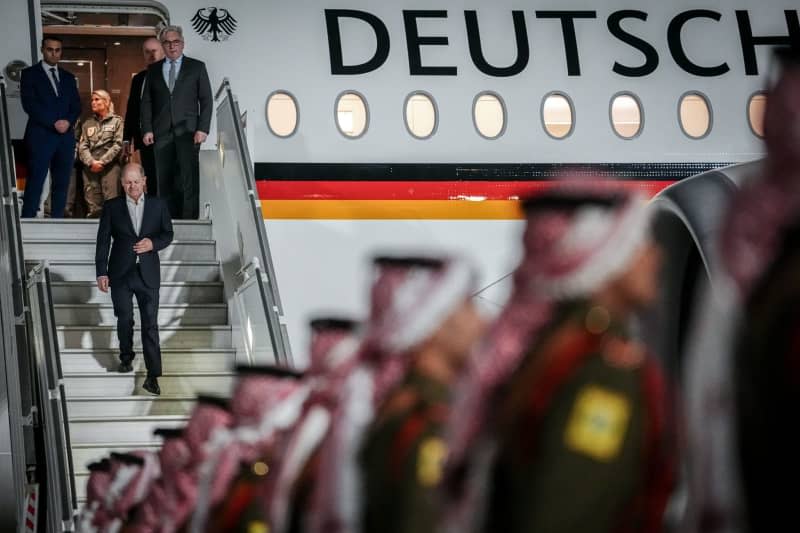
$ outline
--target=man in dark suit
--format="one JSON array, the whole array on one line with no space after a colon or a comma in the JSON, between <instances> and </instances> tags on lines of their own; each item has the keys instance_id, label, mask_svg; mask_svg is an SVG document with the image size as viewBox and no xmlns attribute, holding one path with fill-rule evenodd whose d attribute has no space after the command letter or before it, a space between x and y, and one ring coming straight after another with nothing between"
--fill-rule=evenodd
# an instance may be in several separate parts
<instances>
[{"instance_id":1,"label":"man in dark suit","mask_svg":"<svg viewBox=\"0 0 800 533\"><path fill-rule=\"evenodd\" d=\"M199 150L201 143L206 140L210 127L213 100L207 71L204 63L183 55L184 44L182 29L178 26L168 26L159 34L166 58L149 66L141 102L141 125L144 145L154 145L159 195L166 198L173 218L180 219L197 219L199 215Z\"/></svg>"},{"instance_id":2,"label":"man in dark suit","mask_svg":"<svg viewBox=\"0 0 800 533\"><path fill-rule=\"evenodd\" d=\"M158 195L155 163L152 145L146 147L142 140L142 133L140 120L141 108L140 104L147 72L147 67L132 78L130 91L126 110L123 135L124 143L124 153L126 157L132 156L135 151L139 151L141 163L144 168L145 174L150 178L147 184L147 193L151 195ZM152 37L145 40L142 46L143 55L147 66L163 59L164 55L163 49L158 39Z\"/></svg>"},{"instance_id":3,"label":"man in dark suit","mask_svg":"<svg viewBox=\"0 0 800 533\"><path fill-rule=\"evenodd\" d=\"M167 247L173 239L173 229L170 215L165 202L157 197L144 195L146 179L141 165L130 163L123 168L122 184L125 194L107 201L104 205L99 225L96 248L96 264L97 286L103 292L110 290L117 323L117 332L120 349L120 372L131 372L135 354L133 350L133 313L132 296L136 296L140 312L142 345L147 374L143 388L156 395L160 394L157 377L161 375L161 357L157 317L159 304L160 272L159 251Z\"/></svg>"},{"instance_id":4,"label":"man in dark suit","mask_svg":"<svg viewBox=\"0 0 800 533\"><path fill-rule=\"evenodd\" d=\"M23 108L29 117L25 132L25 142L29 157L29 174L27 179L21 216L27 218L36 216L40 203L45 180L49 169L51 175L52 193L51 216L55 218L63 218L71 173L75 154L74 126L80 114L81 106L75 76L58 66L62 52L62 40L54 36L47 36L42 41L42 61L21 71L21 97Z\"/></svg>"}]
</instances>

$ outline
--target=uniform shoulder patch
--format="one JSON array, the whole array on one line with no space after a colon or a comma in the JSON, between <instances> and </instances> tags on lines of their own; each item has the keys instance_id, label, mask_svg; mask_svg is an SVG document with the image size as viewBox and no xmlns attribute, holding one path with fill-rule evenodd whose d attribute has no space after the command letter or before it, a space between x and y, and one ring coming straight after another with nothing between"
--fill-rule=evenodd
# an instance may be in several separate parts
<instances>
[{"instance_id":1,"label":"uniform shoulder patch","mask_svg":"<svg viewBox=\"0 0 800 533\"><path fill-rule=\"evenodd\" d=\"M436 437L428 437L419 445L417 460L417 479L419 484L425 487L431 487L437 485L441 482L447 453L447 449L443 439Z\"/></svg>"},{"instance_id":2,"label":"uniform shoulder patch","mask_svg":"<svg viewBox=\"0 0 800 533\"><path fill-rule=\"evenodd\" d=\"M631 412L630 400L622 394L596 385L589 385L579 391L572 408L565 432L565 443L568 449L589 456L598 461L607 462L613 460L619 453L627 431Z\"/></svg>"},{"instance_id":3,"label":"uniform shoulder patch","mask_svg":"<svg viewBox=\"0 0 800 533\"><path fill-rule=\"evenodd\" d=\"M269 529L268 525L264 522L258 520L254 520L247 524L247 533L269 533Z\"/></svg>"}]
</instances>

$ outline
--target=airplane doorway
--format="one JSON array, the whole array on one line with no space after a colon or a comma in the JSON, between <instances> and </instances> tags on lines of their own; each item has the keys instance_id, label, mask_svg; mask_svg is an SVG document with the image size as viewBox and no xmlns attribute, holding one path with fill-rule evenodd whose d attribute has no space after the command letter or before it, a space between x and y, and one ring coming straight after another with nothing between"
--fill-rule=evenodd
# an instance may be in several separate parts
<instances>
[{"instance_id":1,"label":"airplane doorway","mask_svg":"<svg viewBox=\"0 0 800 533\"><path fill-rule=\"evenodd\" d=\"M153 37L162 26L168 23L168 15L165 8L156 2L137 1L123 2L69 1L50 0L41 2L42 26L43 35L59 35L63 40L62 66L76 75L82 106L82 117L91 115L90 100L92 90L105 89L110 94L116 113L126 120L125 111L129 95L131 78L145 66L142 54L142 44L149 37Z\"/></svg>"}]
</instances>

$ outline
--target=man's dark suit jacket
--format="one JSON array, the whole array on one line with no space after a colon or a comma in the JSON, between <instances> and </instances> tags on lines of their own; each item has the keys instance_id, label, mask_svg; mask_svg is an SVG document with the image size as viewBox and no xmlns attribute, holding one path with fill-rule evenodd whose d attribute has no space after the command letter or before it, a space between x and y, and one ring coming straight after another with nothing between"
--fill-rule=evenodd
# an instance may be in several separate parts
<instances>
[{"instance_id":1,"label":"man's dark suit jacket","mask_svg":"<svg viewBox=\"0 0 800 533\"><path fill-rule=\"evenodd\" d=\"M173 226L166 202L155 196L146 196L140 234L136 235L127 206L127 196L123 194L104 203L98 230L96 249L96 277L108 276L112 287L116 281L125 277L136 264L136 254L133 250L133 245L143 238L149 238L153 244L153 250L139 255L141 275L145 284L151 288L160 288L160 262L158 252L168 246L173 241Z\"/></svg>"},{"instance_id":2,"label":"man's dark suit jacket","mask_svg":"<svg viewBox=\"0 0 800 533\"><path fill-rule=\"evenodd\" d=\"M204 62L183 56L180 70L171 95L163 75L163 66L166 59L154 63L148 67L145 88L141 103L141 129L143 133L153 132L156 142L170 133L178 135L200 131L208 133L210 128L213 100L209 78Z\"/></svg>"},{"instance_id":3,"label":"man's dark suit jacket","mask_svg":"<svg viewBox=\"0 0 800 533\"><path fill-rule=\"evenodd\" d=\"M58 66L59 88L59 96L55 94L50 80L39 62L23 70L21 76L21 99L24 111L28 114L28 120L25 132L25 139L30 147L43 146L52 146L59 140L62 135L73 138L74 134L72 129L80 114L81 106L76 80L73 74L63 69ZM62 134L58 133L54 126L55 122L62 119L70 122L70 129Z\"/></svg>"},{"instance_id":4,"label":"man's dark suit jacket","mask_svg":"<svg viewBox=\"0 0 800 533\"><path fill-rule=\"evenodd\" d=\"M140 150L144 145L142 139L142 131L140 125L141 105L142 89L148 71L145 69L136 74L132 79L130 91L127 103L123 134L124 141L133 141L135 148Z\"/></svg>"}]
</instances>

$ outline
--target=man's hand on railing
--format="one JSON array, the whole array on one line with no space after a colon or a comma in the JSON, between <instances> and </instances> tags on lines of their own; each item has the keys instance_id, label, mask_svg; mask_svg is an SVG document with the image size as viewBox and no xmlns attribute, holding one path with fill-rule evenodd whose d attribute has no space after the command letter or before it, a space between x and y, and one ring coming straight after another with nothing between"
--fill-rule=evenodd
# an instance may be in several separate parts
<instances>
[{"instance_id":1,"label":"man's hand on railing","mask_svg":"<svg viewBox=\"0 0 800 533\"><path fill-rule=\"evenodd\" d=\"M105 293L108 292L109 288L109 277L107 276L100 276L98 277L97 278L97 286L99 290Z\"/></svg>"}]
</instances>

